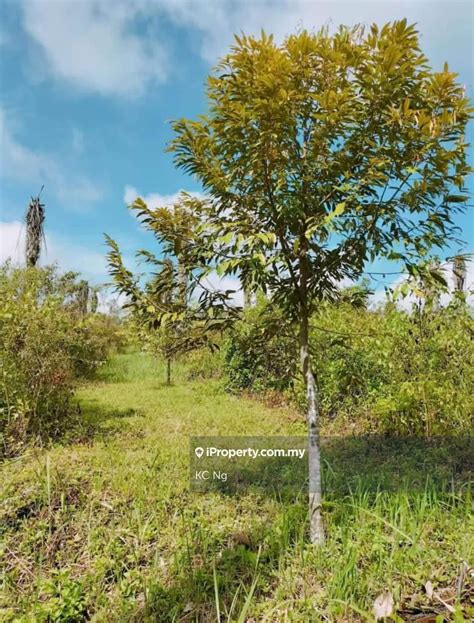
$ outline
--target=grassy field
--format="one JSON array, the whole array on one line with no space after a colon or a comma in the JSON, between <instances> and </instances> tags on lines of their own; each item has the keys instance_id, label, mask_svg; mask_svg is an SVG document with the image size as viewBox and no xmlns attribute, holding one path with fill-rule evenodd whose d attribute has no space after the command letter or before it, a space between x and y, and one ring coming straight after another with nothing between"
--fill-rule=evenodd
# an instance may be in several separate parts
<instances>
[{"instance_id":1,"label":"grassy field","mask_svg":"<svg viewBox=\"0 0 474 623\"><path fill-rule=\"evenodd\" d=\"M357 444L335 444L325 457L325 506L327 543L317 550L307 542L305 500L286 501L268 493L248 489L233 495L189 492L189 435L304 435L304 419L289 408L267 406L257 401L225 394L219 381L187 381L185 367L178 367L172 387L164 385L164 367L143 354L121 354L103 368L98 379L83 387L78 394L84 425L70 440L48 449L31 449L20 458L2 465L2 579L4 586L0 615L2 621L189 621L198 622L371 621L374 599L386 590L394 596L394 621L469 621L474 615L473 566L474 530L469 466L455 467L459 452L448 446L411 450L403 460L376 453L370 456ZM391 486L380 488L381 474Z\"/></svg>"}]
</instances>

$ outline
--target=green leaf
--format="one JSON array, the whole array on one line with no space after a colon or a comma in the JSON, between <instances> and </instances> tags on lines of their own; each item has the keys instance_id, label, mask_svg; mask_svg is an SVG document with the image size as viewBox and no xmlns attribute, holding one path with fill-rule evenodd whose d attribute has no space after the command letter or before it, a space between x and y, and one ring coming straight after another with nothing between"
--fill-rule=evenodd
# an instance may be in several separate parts
<instances>
[{"instance_id":1,"label":"green leaf","mask_svg":"<svg viewBox=\"0 0 474 623\"><path fill-rule=\"evenodd\" d=\"M346 206L346 202L342 202L338 204L337 204L334 210L327 215L326 216L324 220L325 225L326 224L330 224L333 220L335 218L341 215L345 210Z\"/></svg>"},{"instance_id":2,"label":"green leaf","mask_svg":"<svg viewBox=\"0 0 474 623\"><path fill-rule=\"evenodd\" d=\"M446 196L446 200L447 202L456 203L464 203L468 201L468 196L464 195L457 195L451 194L453 195L448 195Z\"/></svg>"}]
</instances>

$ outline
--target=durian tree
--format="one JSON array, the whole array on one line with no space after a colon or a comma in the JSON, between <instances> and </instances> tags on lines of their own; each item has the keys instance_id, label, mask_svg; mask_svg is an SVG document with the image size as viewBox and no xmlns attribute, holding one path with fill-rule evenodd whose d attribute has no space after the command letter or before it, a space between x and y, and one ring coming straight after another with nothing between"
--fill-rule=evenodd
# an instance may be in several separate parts
<instances>
[{"instance_id":1,"label":"durian tree","mask_svg":"<svg viewBox=\"0 0 474 623\"><path fill-rule=\"evenodd\" d=\"M309 345L309 318L323 299L337 298L341 280L358 281L376 259L394 261L411 275L419 274L421 264L428 267L431 252L449 245L459 235L452 218L464 208L468 195L464 181L470 170L466 156L465 128L472 112L464 88L447 65L435 72L421 50L417 30L405 20L368 28L340 28L334 35L325 29L315 33L301 31L278 44L271 36L240 36L207 81L208 112L194 120L180 119L172 123L175 136L169 147L177 167L197 178L208 198L205 208L206 227L198 242L203 254L222 276L239 275L246 291L263 291L298 324L301 371L307 388L307 418L309 442L309 505L311 541L320 544L324 539L322 504L318 393Z\"/></svg>"},{"instance_id":2,"label":"durian tree","mask_svg":"<svg viewBox=\"0 0 474 623\"><path fill-rule=\"evenodd\" d=\"M113 278L116 290L127 297L124 306L131 314L145 345L166 360L166 383L171 384L171 361L180 355L202 347L217 349L216 335L232 322L239 310L231 304L232 289L222 292L211 287L208 281L209 274L212 270L200 245L201 230L205 224L202 219L207 201L182 193L172 206L149 207L141 198L137 198L130 207L145 228L152 232L158 244L159 256L147 250L139 250L136 257L145 263L149 270L145 275L134 274L125 266L117 243L107 235L109 271Z\"/></svg>"}]
</instances>

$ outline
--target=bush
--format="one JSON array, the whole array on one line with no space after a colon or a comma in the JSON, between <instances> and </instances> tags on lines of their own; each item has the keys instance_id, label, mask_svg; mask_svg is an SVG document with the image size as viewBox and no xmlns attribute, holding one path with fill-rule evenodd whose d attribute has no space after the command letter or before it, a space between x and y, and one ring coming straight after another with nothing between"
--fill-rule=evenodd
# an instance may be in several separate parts
<instances>
[{"instance_id":1,"label":"bush","mask_svg":"<svg viewBox=\"0 0 474 623\"><path fill-rule=\"evenodd\" d=\"M222 349L212 351L208 348L202 348L189 352L182 358L185 366L187 380L194 380L217 379L221 378L223 373L223 360Z\"/></svg>"},{"instance_id":2,"label":"bush","mask_svg":"<svg viewBox=\"0 0 474 623\"><path fill-rule=\"evenodd\" d=\"M283 313L274 308L263 298L259 298L256 306L245 310L241 321L237 322L230 332L225 344L225 369L228 379L227 387L231 391L247 390L260 391L268 389L283 391L292 389L297 367L298 356L296 334L293 326L285 320Z\"/></svg>"},{"instance_id":3,"label":"bush","mask_svg":"<svg viewBox=\"0 0 474 623\"><path fill-rule=\"evenodd\" d=\"M110 320L90 314L83 315L72 305L63 288L63 282L54 268L39 269L33 268L21 269L5 264L0 269L0 347L1 351L0 388L0 418L1 452L10 453L30 435L55 437L62 431L72 416L71 398L76 379L81 376L90 375L103 360L108 349L115 339Z\"/></svg>"},{"instance_id":4,"label":"bush","mask_svg":"<svg viewBox=\"0 0 474 623\"><path fill-rule=\"evenodd\" d=\"M99 313L94 313L82 317L74 316L71 320L76 323L75 328L75 335L77 339L72 342L70 354L74 363L75 377L89 377L93 376L98 366L103 364L111 352L117 352L126 344L127 339L117 318Z\"/></svg>"},{"instance_id":5,"label":"bush","mask_svg":"<svg viewBox=\"0 0 474 623\"><path fill-rule=\"evenodd\" d=\"M326 419L338 419L361 432L426 435L468 432L472 426L473 389L471 372L474 361L471 311L461 298L457 298L447 308L433 309L428 305L408 312L396 309L392 303L378 310L355 307L347 302L340 304L322 304L311 320L310 343L319 390L322 416ZM305 400L303 384L298 373L297 333L279 312L272 310L268 303L260 302L257 307L245 312L243 321L238 323L227 341L226 369L230 389L260 391L271 388L290 393L297 405L303 407Z\"/></svg>"},{"instance_id":6,"label":"bush","mask_svg":"<svg viewBox=\"0 0 474 623\"><path fill-rule=\"evenodd\" d=\"M469 308L459 300L455 300L445 309L415 309L409 314L391 309L383 317L383 330L389 332L378 348L380 355L382 371L386 379L378 392L374 392L370 402L373 426L387 432L401 434L439 435L472 431L473 398L474 394L472 371L474 360L474 346L472 340L472 318Z\"/></svg>"}]
</instances>

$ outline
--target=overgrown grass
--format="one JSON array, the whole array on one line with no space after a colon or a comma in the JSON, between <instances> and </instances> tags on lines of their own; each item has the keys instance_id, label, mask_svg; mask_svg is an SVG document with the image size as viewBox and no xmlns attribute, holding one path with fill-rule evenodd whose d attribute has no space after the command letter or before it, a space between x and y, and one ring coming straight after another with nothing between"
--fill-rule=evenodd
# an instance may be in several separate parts
<instances>
[{"instance_id":1,"label":"overgrown grass","mask_svg":"<svg viewBox=\"0 0 474 623\"><path fill-rule=\"evenodd\" d=\"M287 408L271 409L260 403L224 394L218 381L187 382L184 366L175 366L173 386L166 387L164 366L141 354L119 354L100 371L99 379L83 388L79 396L84 417L96 430L96 435L80 444L59 445L45 450L32 449L19 459L2 466L3 590L1 621L156 621L223 622L232 621L370 621L373 601L384 589L392 592L400 621L420 613L438 613L440 620L468 621L474 614L471 572L459 573L462 562L472 567L474 526L469 475L464 469L451 480L449 468L435 479L428 473L437 456L449 461L447 450L421 451L405 456L405 470L391 488L377 489L378 473L392 463L371 457L365 467L366 452L350 451L341 461L341 445L327 455L325 464L327 543L316 550L307 541L305 499L288 504L270 495L247 490L235 495L191 493L188 486L188 435L299 435L305 432L304 422ZM427 581L456 614L452 614L436 597L430 599L423 587ZM429 466L413 487L413 475L420 474L422 464Z\"/></svg>"}]
</instances>

